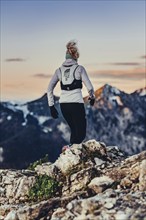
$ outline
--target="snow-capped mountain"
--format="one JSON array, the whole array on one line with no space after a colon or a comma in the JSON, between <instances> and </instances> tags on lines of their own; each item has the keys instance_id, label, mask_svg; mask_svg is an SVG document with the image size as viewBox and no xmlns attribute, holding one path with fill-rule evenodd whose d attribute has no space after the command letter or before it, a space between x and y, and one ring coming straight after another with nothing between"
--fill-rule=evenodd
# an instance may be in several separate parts
<instances>
[{"instance_id":1,"label":"snow-capped mountain","mask_svg":"<svg viewBox=\"0 0 146 220\"><path fill-rule=\"evenodd\" d=\"M59 119L55 120L51 118L46 93L42 97L34 101L22 104L18 104L7 102L0 103L1 110L0 125L0 167L15 168L22 168L27 167L29 163L34 161L48 153L49 161L54 161L60 154L62 146L69 142L69 128L66 123L61 114L58 101L59 97L55 97L55 104L60 114ZM107 84L95 91L96 101L94 107L90 107L88 103L88 97L84 98L87 117L87 133L86 140L95 138L96 140L105 142L108 145L117 145L129 155L137 153L145 149L146 142L145 138L146 130L146 117L145 113L146 103L146 89L141 89L129 94L127 94Z\"/></svg>"},{"instance_id":2,"label":"snow-capped mountain","mask_svg":"<svg viewBox=\"0 0 146 220\"><path fill-rule=\"evenodd\" d=\"M47 96L45 95L37 100L20 105L7 102L0 103L1 114L0 121L0 164L0 168L22 168L27 167L30 163L44 157L47 153L50 161L54 161L59 155L61 151L62 146L67 143L63 136L62 132L60 130L63 124L62 119L58 119L57 121L53 120L50 116L47 100ZM64 123L64 128L66 126Z\"/></svg>"},{"instance_id":3,"label":"snow-capped mountain","mask_svg":"<svg viewBox=\"0 0 146 220\"><path fill-rule=\"evenodd\" d=\"M101 88L95 92L96 97L96 101L95 105L93 109L89 108L87 111L88 124L87 133L87 138L90 139L91 137L109 144L110 145L117 145L129 155L137 153L145 149L146 147L146 138L145 140L146 132L146 101L146 92L144 95L144 88L143 91L143 95L136 91L131 94L127 94L109 85L105 85L105 86Z\"/></svg>"}]
</instances>

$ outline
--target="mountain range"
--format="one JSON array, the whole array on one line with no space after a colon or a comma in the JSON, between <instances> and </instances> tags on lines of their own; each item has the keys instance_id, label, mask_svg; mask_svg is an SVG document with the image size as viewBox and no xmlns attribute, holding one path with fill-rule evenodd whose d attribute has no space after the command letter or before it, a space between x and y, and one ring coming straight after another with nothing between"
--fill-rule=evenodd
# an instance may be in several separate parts
<instances>
[{"instance_id":1,"label":"mountain range","mask_svg":"<svg viewBox=\"0 0 146 220\"><path fill-rule=\"evenodd\" d=\"M69 128L62 116L59 105L59 97L55 97L55 105L59 112L60 117L56 120L51 117L48 105L47 94L45 94L40 98L33 101L21 104L10 102L1 102L0 105L1 112L0 121L0 168L7 168L22 169L27 167L31 163L48 154L49 161L53 162L57 159L61 152L62 146L68 143L70 134ZM146 88L139 89L130 94L121 91L107 84L95 91L96 101L94 107L91 107L88 102L88 97L84 97L87 120L87 134L85 140L94 139L105 143L109 146L113 146L117 145L127 155L132 155L140 152L146 149L146 103Z\"/></svg>"}]
</instances>

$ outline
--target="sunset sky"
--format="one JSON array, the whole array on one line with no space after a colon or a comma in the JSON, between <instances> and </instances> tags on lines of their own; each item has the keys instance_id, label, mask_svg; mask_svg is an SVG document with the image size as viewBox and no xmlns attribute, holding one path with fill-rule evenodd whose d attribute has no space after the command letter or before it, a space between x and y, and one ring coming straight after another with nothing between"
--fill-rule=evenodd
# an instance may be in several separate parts
<instances>
[{"instance_id":1,"label":"sunset sky","mask_svg":"<svg viewBox=\"0 0 146 220\"><path fill-rule=\"evenodd\" d=\"M107 83L125 92L130 93L145 86L146 82L146 73L145 28L145 21L146 17L145 6L145 0L118 0L76 1L69 1L25 0L1 0L1 93L1 101L9 100L28 101L41 97L46 91L51 77L57 68L61 65L65 58L66 44L70 39L77 39L80 53L80 57L78 63L85 67L92 82L95 90ZM56 95L60 94L59 84L54 91ZM86 95L86 90L84 87L83 94Z\"/></svg>"}]
</instances>

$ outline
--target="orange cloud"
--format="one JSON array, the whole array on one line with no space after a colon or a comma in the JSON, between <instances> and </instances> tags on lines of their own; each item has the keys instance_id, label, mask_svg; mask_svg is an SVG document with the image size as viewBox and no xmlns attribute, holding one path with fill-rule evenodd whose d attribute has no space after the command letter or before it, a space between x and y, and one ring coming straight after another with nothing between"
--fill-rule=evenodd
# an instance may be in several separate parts
<instances>
[{"instance_id":1,"label":"orange cloud","mask_svg":"<svg viewBox=\"0 0 146 220\"><path fill-rule=\"evenodd\" d=\"M108 63L108 65L112 65L121 66L136 66L141 65L141 63L135 62L116 62L114 63Z\"/></svg>"},{"instance_id":2,"label":"orange cloud","mask_svg":"<svg viewBox=\"0 0 146 220\"><path fill-rule=\"evenodd\" d=\"M113 79L117 78L122 79L124 78L130 80L144 79L145 78L146 70L145 68L137 68L133 69L121 70L116 69L118 70L95 70L90 72L89 70L89 72L92 77L109 78L115 78Z\"/></svg>"},{"instance_id":3,"label":"orange cloud","mask_svg":"<svg viewBox=\"0 0 146 220\"><path fill-rule=\"evenodd\" d=\"M41 78L47 78L52 77L48 74L42 73L38 73L31 76Z\"/></svg>"},{"instance_id":4,"label":"orange cloud","mask_svg":"<svg viewBox=\"0 0 146 220\"><path fill-rule=\"evenodd\" d=\"M7 62L22 62L26 61L26 59L20 58L9 58L4 60Z\"/></svg>"}]
</instances>

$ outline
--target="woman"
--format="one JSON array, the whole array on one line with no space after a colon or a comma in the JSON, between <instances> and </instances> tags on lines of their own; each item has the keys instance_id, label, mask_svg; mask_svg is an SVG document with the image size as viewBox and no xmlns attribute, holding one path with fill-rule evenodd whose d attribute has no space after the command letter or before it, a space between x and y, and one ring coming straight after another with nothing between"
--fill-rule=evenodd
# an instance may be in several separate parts
<instances>
[{"instance_id":1,"label":"woman","mask_svg":"<svg viewBox=\"0 0 146 220\"><path fill-rule=\"evenodd\" d=\"M90 104L92 106L94 105L95 99L94 90L86 72L85 68L77 63L78 57L79 59L79 54L77 46L75 41L71 41L67 43L66 59L62 66L56 70L49 84L48 89L47 96L48 94L48 102L50 109L51 115L54 119L58 118L58 113L54 105L54 100L53 91L58 81L60 81L61 90L61 94L59 102L60 104L62 114L69 126L71 131L70 143L69 145L64 147L63 150L64 150L73 144L77 144L81 143L84 139L86 135L86 117L85 112L84 103L81 90L82 88L82 82L84 83L88 91Z\"/></svg>"}]
</instances>

